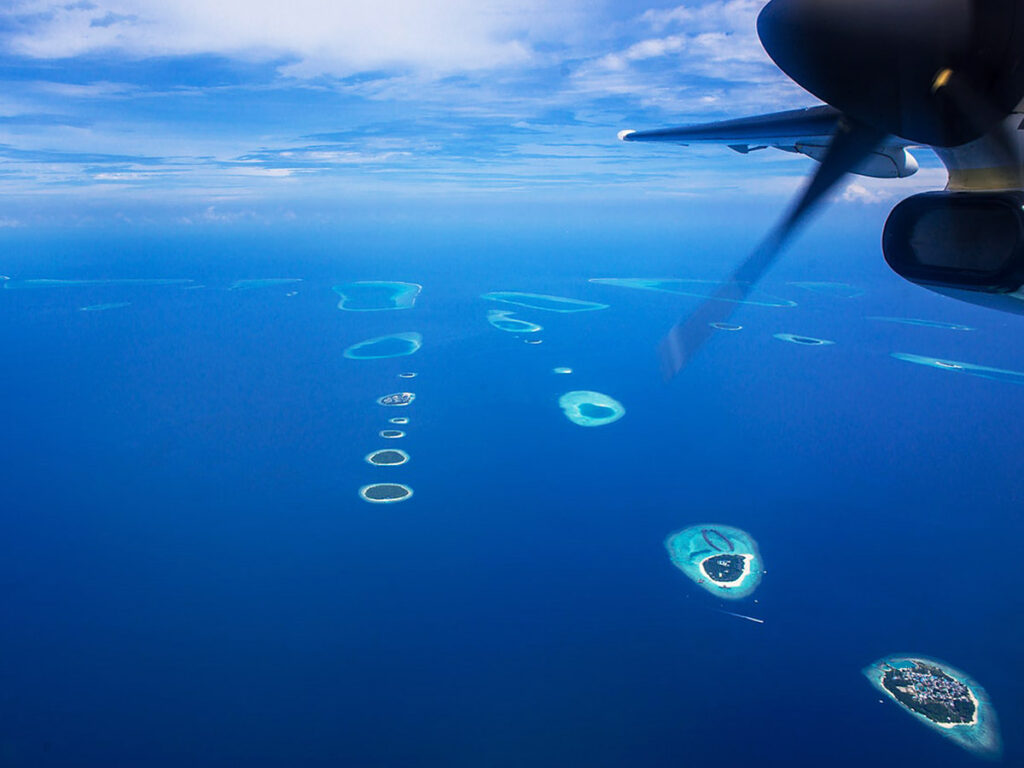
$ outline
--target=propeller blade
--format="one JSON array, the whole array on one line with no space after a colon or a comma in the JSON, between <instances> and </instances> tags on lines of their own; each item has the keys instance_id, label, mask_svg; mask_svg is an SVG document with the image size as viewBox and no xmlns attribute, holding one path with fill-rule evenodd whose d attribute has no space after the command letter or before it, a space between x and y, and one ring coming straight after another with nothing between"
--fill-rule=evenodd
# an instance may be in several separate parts
<instances>
[{"instance_id":1,"label":"propeller blade","mask_svg":"<svg viewBox=\"0 0 1024 768\"><path fill-rule=\"evenodd\" d=\"M769 56L798 84L845 114L914 143L945 147L958 146L988 134L1024 97L1024 3L1020 0L770 0L758 17L758 34ZM934 87L937 75L947 70L955 74L948 86L961 94L945 94Z\"/></svg>"},{"instance_id":2,"label":"propeller blade","mask_svg":"<svg viewBox=\"0 0 1024 768\"><path fill-rule=\"evenodd\" d=\"M755 285L775 261L782 249L813 209L832 188L871 153L887 135L883 132L844 116L839 121L836 132L820 165L787 215L717 289L693 313L676 324L661 341L658 347L665 379L669 380L684 368L714 331L712 323L728 321L737 302L745 299Z\"/></svg>"}]
</instances>

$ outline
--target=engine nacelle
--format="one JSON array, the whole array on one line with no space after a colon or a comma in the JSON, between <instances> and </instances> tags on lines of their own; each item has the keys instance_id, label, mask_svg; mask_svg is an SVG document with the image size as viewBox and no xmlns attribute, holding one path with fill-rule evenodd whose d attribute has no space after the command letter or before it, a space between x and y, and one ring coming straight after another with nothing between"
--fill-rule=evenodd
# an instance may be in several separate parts
<instances>
[{"instance_id":1,"label":"engine nacelle","mask_svg":"<svg viewBox=\"0 0 1024 768\"><path fill-rule=\"evenodd\" d=\"M888 216L881 242L886 261L895 272L909 281L954 298L1024 315L1024 192L948 192L942 191L915 195L899 203Z\"/></svg>"}]
</instances>

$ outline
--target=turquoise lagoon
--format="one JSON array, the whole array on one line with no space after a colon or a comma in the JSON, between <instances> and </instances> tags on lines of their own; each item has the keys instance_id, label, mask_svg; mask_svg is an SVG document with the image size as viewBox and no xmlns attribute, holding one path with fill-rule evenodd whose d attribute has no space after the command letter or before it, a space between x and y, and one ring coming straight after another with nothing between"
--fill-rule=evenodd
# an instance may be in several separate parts
<instances>
[{"instance_id":1,"label":"turquoise lagoon","mask_svg":"<svg viewBox=\"0 0 1024 768\"><path fill-rule=\"evenodd\" d=\"M625 409L619 402L609 396L599 392L591 391L571 391L562 395L559 399L559 404L568 419L578 425L588 427L602 426L618 420L624 415Z\"/></svg>"},{"instance_id":2,"label":"turquoise lagoon","mask_svg":"<svg viewBox=\"0 0 1024 768\"><path fill-rule=\"evenodd\" d=\"M369 339L352 345L345 349L343 353L345 358L359 360L394 358L413 354L422 347L422 335L415 332L403 332Z\"/></svg>"},{"instance_id":3,"label":"turquoise lagoon","mask_svg":"<svg viewBox=\"0 0 1024 768\"><path fill-rule=\"evenodd\" d=\"M792 307L797 306L796 302L768 295L759 291L754 291L750 296L740 299L714 295L725 284L719 281L686 279L644 278L590 278L591 283L659 292L721 301L738 304L767 307Z\"/></svg>"},{"instance_id":4,"label":"turquoise lagoon","mask_svg":"<svg viewBox=\"0 0 1024 768\"><path fill-rule=\"evenodd\" d=\"M747 532L731 526L716 524L700 524L672 533L664 542L673 564L695 583L716 596L729 599L741 599L752 594L760 582L764 571L763 564L756 542Z\"/></svg>"},{"instance_id":5,"label":"turquoise lagoon","mask_svg":"<svg viewBox=\"0 0 1024 768\"><path fill-rule=\"evenodd\" d=\"M863 290L847 283L822 281L793 281L787 283L787 285L837 298L850 299L857 298L864 295Z\"/></svg>"},{"instance_id":6,"label":"turquoise lagoon","mask_svg":"<svg viewBox=\"0 0 1024 768\"><path fill-rule=\"evenodd\" d=\"M79 307L80 311L101 311L117 309L127 307L131 305L131 302L111 302L109 303L102 303Z\"/></svg>"},{"instance_id":7,"label":"turquoise lagoon","mask_svg":"<svg viewBox=\"0 0 1024 768\"><path fill-rule=\"evenodd\" d=\"M996 368L964 362L935 358L900 352L894 352L890 355L899 360L951 372L955 372L977 377L1017 384L1024 384L1024 372Z\"/></svg>"},{"instance_id":8,"label":"turquoise lagoon","mask_svg":"<svg viewBox=\"0 0 1024 768\"><path fill-rule=\"evenodd\" d=\"M255 279L242 279L234 281L229 287L229 290L246 290L270 287L275 287L302 282L302 278L259 278Z\"/></svg>"},{"instance_id":9,"label":"turquoise lagoon","mask_svg":"<svg viewBox=\"0 0 1024 768\"><path fill-rule=\"evenodd\" d=\"M413 283L377 281L359 281L333 286L333 290L341 297L337 305L338 309L349 311L376 311L410 309L414 307L416 300L422 289L421 285Z\"/></svg>"},{"instance_id":10,"label":"turquoise lagoon","mask_svg":"<svg viewBox=\"0 0 1024 768\"><path fill-rule=\"evenodd\" d=\"M941 321L936 321L917 318L892 317L880 316L866 316L866 320L900 324L923 327L949 330L960 331L971 331L975 330L969 326Z\"/></svg>"},{"instance_id":11,"label":"turquoise lagoon","mask_svg":"<svg viewBox=\"0 0 1024 768\"><path fill-rule=\"evenodd\" d=\"M510 311L496 310L488 310L487 315L487 321L494 327L500 330L513 333L534 333L543 330L542 326L531 322L519 319L513 317L514 313Z\"/></svg>"},{"instance_id":12,"label":"turquoise lagoon","mask_svg":"<svg viewBox=\"0 0 1024 768\"><path fill-rule=\"evenodd\" d=\"M6 279L3 283L4 289L10 290L52 288L97 287L110 286L140 287L153 286L187 286L195 282L190 279L136 278L112 279L29 279L24 280L12 279Z\"/></svg>"},{"instance_id":13,"label":"turquoise lagoon","mask_svg":"<svg viewBox=\"0 0 1024 768\"><path fill-rule=\"evenodd\" d=\"M878 660L861 670L874 687L919 722L953 741L958 745L980 757L998 759L1002 752L1002 743L996 712L985 689L965 673L943 662L920 655L908 654L893 654ZM959 724L941 724L902 704L883 684L884 675L892 669L911 669L921 663L935 667L948 676L967 686L976 708L974 722Z\"/></svg>"},{"instance_id":14,"label":"turquoise lagoon","mask_svg":"<svg viewBox=\"0 0 1024 768\"><path fill-rule=\"evenodd\" d=\"M550 295L520 292L491 292L482 294L482 298L492 301L501 302L546 311L566 313L601 310L607 309L609 305L600 303Z\"/></svg>"}]
</instances>

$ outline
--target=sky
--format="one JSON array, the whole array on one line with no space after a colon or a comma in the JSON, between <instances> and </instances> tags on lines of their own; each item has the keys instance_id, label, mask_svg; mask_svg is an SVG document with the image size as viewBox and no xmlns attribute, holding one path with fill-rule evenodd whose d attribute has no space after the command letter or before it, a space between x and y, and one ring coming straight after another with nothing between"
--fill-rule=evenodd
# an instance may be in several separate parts
<instances>
[{"instance_id":1,"label":"sky","mask_svg":"<svg viewBox=\"0 0 1024 768\"><path fill-rule=\"evenodd\" d=\"M773 66L755 36L759 0L690 3L512 0L387 0L371 3L321 0L173 0L8 0L0 9L0 228L114 221L161 221L188 224L326 216L351 201L580 202L613 200L672 203L682 196L726 203L738 196L786 201L813 161L774 151L743 157L724 148L621 144L617 131L751 115L818 103ZM919 152L923 170L908 183L855 178L835 192L836 203L851 205L889 204L915 191L942 187L945 175L929 152Z\"/></svg>"}]
</instances>

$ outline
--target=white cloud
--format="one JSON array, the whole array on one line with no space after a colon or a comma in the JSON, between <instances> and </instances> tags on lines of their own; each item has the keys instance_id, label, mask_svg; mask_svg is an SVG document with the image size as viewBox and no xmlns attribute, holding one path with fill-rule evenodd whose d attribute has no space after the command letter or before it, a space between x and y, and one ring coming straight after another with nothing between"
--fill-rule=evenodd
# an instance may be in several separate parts
<instances>
[{"instance_id":1,"label":"white cloud","mask_svg":"<svg viewBox=\"0 0 1024 768\"><path fill-rule=\"evenodd\" d=\"M0 27L7 26L6 49L17 54L46 60L108 51L137 57L215 53L254 60L292 59L287 72L298 76L339 75L381 67L411 67L440 73L512 65L528 61L533 55L533 43L571 26L576 0L561 3L556 11L541 0L436 0L426 3L415 0L378 0L372 3L353 0L217 0L99 0L94 3L62 3L49 0L15 0L0 16Z\"/></svg>"}]
</instances>

